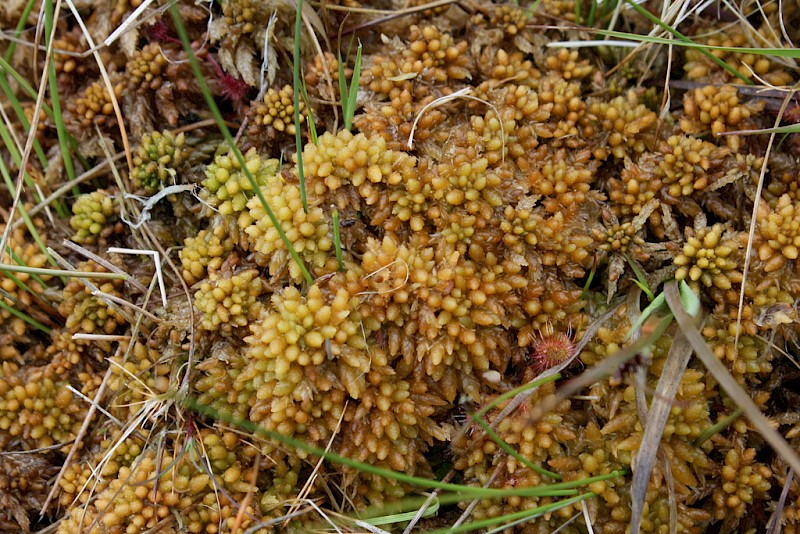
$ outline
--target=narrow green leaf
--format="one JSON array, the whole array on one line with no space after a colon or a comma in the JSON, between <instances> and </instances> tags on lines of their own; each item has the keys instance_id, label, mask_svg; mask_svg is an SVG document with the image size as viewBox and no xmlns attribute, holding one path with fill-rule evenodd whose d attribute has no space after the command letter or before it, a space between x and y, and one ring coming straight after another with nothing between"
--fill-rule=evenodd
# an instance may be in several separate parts
<instances>
[{"instance_id":1,"label":"narrow green leaf","mask_svg":"<svg viewBox=\"0 0 800 534\"><path fill-rule=\"evenodd\" d=\"M295 136L298 174L301 197L304 212L308 213L308 204L303 161L303 150L299 104L300 68L301 57L300 50L300 45L302 26L302 12L303 0L296 0L295 28L294 33L293 62L293 92L294 114Z\"/></svg>"},{"instance_id":2,"label":"narrow green leaf","mask_svg":"<svg viewBox=\"0 0 800 534\"><path fill-rule=\"evenodd\" d=\"M188 34L177 6L174 2L170 7L170 13L179 37L188 56L191 67L207 105L230 149L233 155L237 160L274 227L280 236L290 255L297 265L306 281L309 285L313 284L313 279L292 243L288 238L279 221L275 215L254 177L247 167L246 162L241 152L238 148L216 104L201 70L196 56L189 40ZM297 166L302 170L302 163Z\"/></svg>"},{"instance_id":3,"label":"narrow green leaf","mask_svg":"<svg viewBox=\"0 0 800 534\"><path fill-rule=\"evenodd\" d=\"M348 93L347 107L344 111L344 118L346 127L348 130L352 129L352 120L355 113L361 68L362 58L362 46L359 40L353 74L351 82L349 86Z\"/></svg>"}]
</instances>

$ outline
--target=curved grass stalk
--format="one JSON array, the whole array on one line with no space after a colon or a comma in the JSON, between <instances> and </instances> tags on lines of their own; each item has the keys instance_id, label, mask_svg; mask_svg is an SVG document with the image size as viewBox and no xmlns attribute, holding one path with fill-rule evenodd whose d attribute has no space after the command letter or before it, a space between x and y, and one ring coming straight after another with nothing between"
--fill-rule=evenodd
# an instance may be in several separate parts
<instances>
[{"instance_id":1,"label":"curved grass stalk","mask_svg":"<svg viewBox=\"0 0 800 534\"><path fill-rule=\"evenodd\" d=\"M626 471L621 470L596 477L529 488L501 489L487 489L442 482L413 476L378 467L351 459L308 444L296 438L283 435L266 429L250 421L238 419L230 415L199 403L189 396L183 401L187 407L199 413L237 426L247 431L281 443L286 446L301 450L317 456L323 457L327 460L365 472L400 482L428 488L437 488L453 492L454 501L447 495L440 496L440 502L456 502L472 497L497 498L512 496L531 497L576 496L576 489L600 480L606 480L624 475Z\"/></svg>"},{"instance_id":2,"label":"curved grass stalk","mask_svg":"<svg viewBox=\"0 0 800 534\"><path fill-rule=\"evenodd\" d=\"M247 167L245 160L224 120L205 80L194 52L191 46L186 29L176 4L172 3L169 9L177 33L189 58L191 67L207 105L213 116L230 149L246 176L260 202L291 256L297 265L308 285L313 285L313 279L298 253L287 236L275 214L264 196L253 175ZM302 169L302 164L297 166Z\"/></svg>"}]
</instances>

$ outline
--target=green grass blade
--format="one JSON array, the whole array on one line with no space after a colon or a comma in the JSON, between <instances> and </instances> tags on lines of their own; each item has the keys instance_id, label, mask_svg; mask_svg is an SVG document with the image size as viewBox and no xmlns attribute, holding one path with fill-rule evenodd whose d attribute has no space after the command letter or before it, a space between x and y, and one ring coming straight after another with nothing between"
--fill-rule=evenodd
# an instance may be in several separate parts
<instances>
[{"instance_id":1,"label":"green grass blade","mask_svg":"<svg viewBox=\"0 0 800 534\"><path fill-rule=\"evenodd\" d=\"M303 150L299 104L300 68L300 42L302 26L302 12L303 0L297 0L296 10L294 39L293 58L293 93L295 134L298 175L301 195L301 199L304 211L308 214L308 204L303 163Z\"/></svg>"},{"instance_id":2,"label":"green grass blade","mask_svg":"<svg viewBox=\"0 0 800 534\"><path fill-rule=\"evenodd\" d=\"M494 431L485 420L475 414L470 414L471 419L476 422L490 438L508 454L536 473L558 480L563 478L556 473L551 472L531 462L515 450Z\"/></svg>"},{"instance_id":3,"label":"green grass blade","mask_svg":"<svg viewBox=\"0 0 800 534\"><path fill-rule=\"evenodd\" d=\"M611 30L584 28L587 31L596 33L600 35L640 42L687 47L707 52L716 50L735 53L759 55L795 59L800 59L800 48L762 48L730 47L700 44L687 39L686 41L676 41L661 37L649 36ZM554 46L563 46L555 42Z\"/></svg>"},{"instance_id":4,"label":"green grass blade","mask_svg":"<svg viewBox=\"0 0 800 534\"><path fill-rule=\"evenodd\" d=\"M632 0L625 0L633 9L646 18L652 23L667 31L680 40L686 43L693 43L693 41L678 31L662 21L643 7ZM754 83L737 70L719 58L718 58L706 50L699 48L698 50L711 60L747 84L752 84Z\"/></svg>"},{"instance_id":5,"label":"green grass blade","mask_svg":"<svg viewBox=\"0 0 800 534\"><path fill-rule=\"evenodd\" d=\"M22 32L33 9L38 2L35 0L28 0L18 22L14 32L14 38L16 39L20 38ZM14 54L17 43L12 38L9 42L9 46L5 56L5 61L10 62Z\"/></svg>"},{"instance_id":6,"label":"green grass blade","mask_svg":"<svg viewBox=\"0 0 800 534\"><path fill-rule=\"evenodd\" d=\"M699 447L703 445L703 443L709 439L714 435L722 431L739 418L743 413L743 408L737 408L734 412L719 421L713 425L702 431L696 439L694 444Z\"/></svg>"},{"instance_id":7,"label":"green grass blade","mask_svg":"<svg viewBox=\"0 0 800 534\"><path fill-rule=\"evenodd\" d=\"M311 140L314 145L317 145L318 141L318 137L314 119L311 109L310 101L304 76L301 76L301 89L303 98L307 112L307 116L306 120Z\"/></svg>"},{"instance_id":8,"label":"green grass blade","mask_svg":"<svg viewBox=\"0 0 800 534\"><path fill-rule=\"evenodd\" d=\"M44 276L59 276L85 278L112 279L127 280L129 275L122 273L96 272L85 272L68 270L39 268L30 267L23 265L0 264L0 272L16 272L32 274L36 274Z\"/></svg>"},{"instance_id":9,"label":"green grass blade","mask_svg":"<svg viewBox=\"0 0 800 534\"><path fill-rule=\"evenodd\" d=\"M286 446L301 450L339 464L392 480L422 487L452 491L458 493L461 500L469 498L496 498L510 496L567 496L575 494L575 489L599 481L622 476L625 471L615 471L606 475L579 480L527 488L495 489L460 485L422 478L392 471L354 460L308 444L296 438L265 429L249 421L239 419L199 403L189 397L184 400L187 407L202 415L235 425L245 430L281 443Z\"/></svg>"},{"instance_id":10,"label":"green grass blade","mask_svg":"<svg viewBox=\"0 0 800 534\"><path fill-rule=\"evenodd\" d=\"M236 145L234 139L225 123L220 111L216 104L201 70L196 56L191 46L186 29L176 4L172 3L169 9L177 32L189 59L191 67L207 105L213 116L231 151L241 167L259 200L291 256L300 270L305 280L309 285L313 284L313 279L292 243L288 238L280 223L263 194L254 177L247 167L244 157ZM299 163L298 167L303 168Z\"/></svg>"},{"instance_id":11,"label":"green grass blade","mask_svg":"<svg viewBox=\"0 0 800 534\"><path fill-rule=\"evenodd\" d=\"M453 528L452 527L433 530L428 534L454 534L487 528L508 521L514 521L522 519L529 520L590 498L596 496L592 491L587 493L570 498L534 508L495 517L488 518L472 522ZM504 524L501 530L509 526Z\"/></svg>"},{"instance_id":12,"label":"green grass blade","mask_svg":"<svg viewBox=\"0 0 800 534\"><path fill-rule=\"evenodd\" d=\"M52 331L50 328L40 323L34 319L28 316L22 312L7 304L4 299L0 298L0 308L4 309L13 315L21 319L32 326L48 334Z\"/></svg>"},{"instance_id":13,"label":"green grass blade","mask_svg":"<svg viewBox=\"0 0 800 534\"><path fill-rule=\"evenodd\" d=\"M55 59L51 57L51 60L48 66L49 72L48 79L50 90L51 105L53 110L54 120L56 126L58 139L62 157L69 180L73 180L76 176L68 145L68 136L61 111L61 107L60 98L58 92L58 81L55 68ZM46 0L45 35L50 35L53 22L52 18L53 14L51 9L52 5L52 0Z\"/></svg>"},{"instance_id":14,"label":"green grass blade","mask_svg":"<svg viewBox=\"0 0 800 534\"><path fill-rule=\"evenodd\" d=\"M345 125L346 129L351 130L352 128L352 122L355 112L360 77L362 58L362 46L359 40L352 79L347 92L347 99L346 106L343 110ZM346 85L346 80L344 82Z\"/></svg>"}]
</instances>

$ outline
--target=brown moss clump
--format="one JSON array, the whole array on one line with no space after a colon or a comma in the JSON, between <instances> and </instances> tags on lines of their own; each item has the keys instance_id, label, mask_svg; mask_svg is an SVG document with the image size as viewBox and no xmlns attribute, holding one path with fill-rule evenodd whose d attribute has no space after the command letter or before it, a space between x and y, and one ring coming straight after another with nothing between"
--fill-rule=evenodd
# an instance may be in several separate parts
<instances>
[{"instance_id":1,"label":"brown moss clump","mask_svg":"<svg viewBox=\"0 0 800 534\"><path fill-rule=\"evenodd\" d=\"M631 157L648 149L652 141L652 131L655 127L657 115L642 104L634 91L629 91L626 95L617 97L609 102L597 101L592 102L588 111L597 123L596 127L604 141L595 150L595 158L604 159L608 153L619 159L627 156Z\"/></svg>"},{"instance_id":2,"label":"brown moss clump","mask_svg":"<svg viewBox=\"0 0 800 534\"><path fill-rule=\"evenodd\" d=\"M141 408L143 402L166 393L170 387L170 378L172 374L172 360L165 357L157 350L137 342L127 350L110 357L110 375L108 383L109 390L116 393L112 405L114 413L121 418L129 418Z\"/></svg>"},{"instance_id":3,"label":"brown moss clump","mask_svg":"<svg viewBox=\"0 0 800 534\"><path fill-rule=\"evenodd\" d=\"M709 85L686 93L684 100L684 114L680 121L681 130L688 134L708 134L709 132L715 136L728 131L744 129L751 117L763 109L765 104L762 100L746 104L740 103L737 89L732 86L718 86ZM725 136L727 146L737 153L741 143L740 137L736 135Z\"/></svg>"},{"instance_id":4,"label":"brown moss clump","mask_svg":"<svg viewBox=\"0 0 800 534\"><path fill-rule=\"evenodd\" d=\"M87 48L84 36L79 27L76 27L55 40L53 44L53 58L60 88L68 92L74 91L76 85L87 78L91 70L91 62L80 56Z\"/></svg>"},{"instance_id":5,"label":"brown moss clump","mask_svg":"<svg viewBox=\"0 0 800 534\"><path fill-rule=\"evenodd\" d=\"M44 284L51 280L51 276L33 276L29 273L8 273L2 272L0 276L0 287L4 292L2 298L3 302L13 309L23 311L35 309L35 296L41 296L46 288ZM32 239L24 228L18 227L10 232L6 250L0 257L3 263L11 265L19 264L34 268L45 268L48 263L47 257ZM4 308L0 310L0 326L5 334L12 334L17 340L21 341L25 338L25 334L30 325ZM0 360L6 360L18 356L17 352L12 343L4 343L0 351ZM0 231L5 230L4 226L0 226ZM22 288L18 283L24 284Z\"/></svg>"},{"instance_id":6,"label":"brown moss clump","mask_svg":"<svg viewBox=\"0 0 800 534\"><path fill-rule=\"evenodd\" d=\"M528 181L532 192L548 198L542 202L547 212L554 213L582 203L586 200L599 165L598 160L592 160L590 151L586 150L567 153L566 149L560 149L554 154L549 153L548 147L543 146L533 154L533 168L528 175Z\"/></svg>"},{"instance_id":7,"label":"brown moss clump","mask_svg":"<svg viewBox=\"0 0 800 534\"><path fill-rule=\"evenodd\" d=\"M403 53L403 59L400 65L400 72L406 74L415 73L422 79L429 82L445 83L449 80L462 80L470 77L469 67L469 56L466 52L469 44L465 41L455 42L451 34L444 33L435 26L411 26L408 39L410 43Z\"/></svg>"},{"instance_id":8,"label":"brown moss clump","mask_svg":"<svg viewBox=\"0 0 800 534\"><path fill-rule=\"evenodd\" d=\"M482 53L479 63L480 73L484 78L495 81L513 80L517 84L532 87L537 87L542 74L534 66L532 62L519 51L508 52L502 48L487 47Z\"/></svg>"},{"instance_id":9,"label":"brown moss clump","mask_svg":"<svg viewBox=\"0 0 800 534\"><path fill-rule=\"evenodd\" d=\"M260 310L260 304L256 300L264 290L264 286L257 270L249 269L236 274L224 276L213 272L200 286L194 297L194 305L202 313L201 322L204 329L211 332L220 330L224 333L231 334L234 328L246 326L258 317Z\"/></svg>"},{"instance_id":10,"label":"brown moss clump","mask_svg":"<svg viewBox=\"0 0 800 534\"><path fill-rule=\"evenodd\" d=\"M60 444L66 447L77 434L89 405L83 402L76 402L75 396L66 386L73 385L77 390L91 398L100 383L100 377L88 372L74 373L75 384L71 384L68 378L57 376L51 366L36 367L30 366L21 367L11 362L4 362L0 371L0 443L5 449L13 440L27 450Z\"/></svg>"},{"instance_id":11,"label":"brown moss clump","mask_svg":"<svg viewBox=\"0 0 800 534\"><path fill-rule=\"evenodd\" d=\"M30 532L30 525L33 514L41 510L48 493L48 479L55 474L56 468L41 455L33 453L31 454L7 455L0 456L0 501L3 505L0 515L0 529L10 532Z\"/></svg>"},{"instance_id":12,"label":"brown moss clump","mask_svg":"<svg viewBox=\"0 0 800 534\"><path fill-rule=\"evenodd\" d=\"M206 270L212 272L220 269L224 260L233 249L233 242L225 233L224 227L220 224L212 224L212 230L202 230L194 237L186 238L184 247L179 253L182 266L182 276L187 283L193 284L206 277Z\"/></svg>"},{"instance_id":13,"label":"brown moss clump","mask_svg":"<svg viewBox=\"0 0 800 534\"><path fill-rule=\"evenodd\" d=\"M79 95L68 101L67 108L74 117L77 124L67 123L76 134L94 131L94 125L111 128L117 122L111 96L103 82L93 82ZM122 81L113 86L114 94L117 99L121 98L125 87Z\"/></svg>"},{"instance_id":14,"label":"brown moss clump","mask_svg":"<svg viewBox=\"0 0 800 534\"><path fill-rule=\"evenodd\" d=\"M157 43L149 43L131 57L126 66L127 79L126 77L127 86L130 90L143 94L158 90L164 82L163 75L169 63L167 59L161 51L161 46Z\"/></svg>"},{"instance_id":15,"label":"brown moss clump","mask_svg":"<svg viewBox=\"0 0 800 534\"><path fill-rule=\"evenodd\" d=\"M99 236L105 231L111 229L111 224L115 218L115 209L113 197L103 190L97 190L90 193L80 195L76 200L72 208L73 215L70 219L70 225L76 232L71 239L82 244L93 244L97 242Z\"/></svg>"},{"instance_id":16,"label":"brown moss clump","mask_svg":"<svg viewBox=\"0 0 800 534\"><path fill-rule=\"evenodd\" d=\"M122 466L117 475L92 503L84 507L72 508L69 516L59 527L59 532L64 534L86 529L95 521L105 529L132 532L156 528L162 530L174 524L180 524L190 532L206 532L222 528L229 531L235 523L238 509L234 503L244 498L244 493L232 491L215 491L216 485L226 486L224 475L212 482L214 475L200 470L188 460L176 460L169 454L158 455L156 451L148 450L141 454L130 467ZM242 524L245 528L254 524L252 517L261 513L251 504ZM196 462L205 462L202 458L195 457Z\"/></svg>"},{"instance_id":17,"label":"brown moss clump","mask_svg":"<svg viewBox=\"0 0 800 534\"><path fill-rule=\"evenodd\" d=\"M611 178L608 182L607 189L612 211L617 218L621 220L638 215L650 201L656 198L660 191L662 185L661 181L630 159L626 159L619 178Z\"/></svg>"},{"instance_id":18,"label":"brown moss clump","mask_svg":"<svg viewBox=\"0 0 800 534\"><path fill-rule=\"evenodd\" d=\"M788 194L784 194L778 200L774 208L762 204L758 212L758 233L761 238L761 243L758 248L758 257L764 264L764 271L771 272L779 270L789 261L795 260L800 254L800 210L797 205Z\"/></svg>"},{"instance_id":19,"label":"brown moss clump","mask_svg":"<svg viewBox=\"0 0 800 534\"><path fill-rule=\"evenodd\" d=\"M185 133L174 135L169 129L162 132L154 131L142 136L141 142L133 158L134 168L131 174L132 185L137 189L142 189L149 194L153 194L169 183L171 177L175 181L176 170L185 160L189 152L186 142Z\"/></svg>"},{"instance_id":20,"label":"brown moss clump","mask_svg":"<svg viewBox=\"0 0 800 534\"><path fill-rule=\"evenodd\" d=\"M587 59L579 60L579 51L563 48L555 52L548 54L545 59L545 65L549 71L557 73L565 80L580 80L589 77L594 72L594 68Z\"/></svg>"},{"instance_id":21,"label":"brown moss clump","mask_svg":"<svg viewBox=\"0 0 800 534\"><path fill-rule=\"evenodd\" d=\"M668 187L668 192L671 197L689 196L695 191L701 191L710 185L711 171L712 167L718 167L722 159L729 154L728 150L719 148L709 142L689 136L679 136L673 135L668 138L666 142L660 149L664 159L659 162L656 174L660 177L663 184Z\"/></svg>"},{"instance_id":22,"label":"brown moss clump","mask_svg":"<svg viewBox=\"0 0 800 534\"><path fill-rule=\"evenodd\" d=\"M209 203L224 215L238 215L246 211L248 200L252 197L256 198L253 185L237 159L233 154L220 154L215 157L214 162L208 165L205 171L206 178L202 183L205 189L204 193ZM278 159L262 159L253 147L243 155L247 169L254 179L257 187L263 185L278 173Z\"/></svg>"},{"instance_id":23,"label":"brown moss clump","mask_svg":"<svg viewBox=\"0 0 800 534\"><path fill-rule=\"evenodd\" d=\"M476 26L487 26L501 30L503 35L511 39L523 30L527 22L528 18L524 10L516 6L510 5L497 5L492 8L486 9L486 13L479 13L472 17L470 23Z\"/></svg>"},{"instance_id":24,"label":"brown moss clump","mask_svg":"<svg viewBox=\"0 0 800 534\"><path fill-rule=\"evenodd\" d=\"M745 385L749 383L755 385L759 383L761 379L767 377L773 369L772 362L772 350L760 339L754 336L740 335L738 339L738 345L734 344L735 336L730 334L723 324L715 322L705 326L702 332L712 350L717 357L727 365L731 372L740 384Z\"/></svg>"},{"instance_id":25,"label":"brown moss clump","mask_svg":"<svg viewBox=\"0 0 800 534\"><path fill-rule=\"evenodd\" d=\"M795 80L795 76L785 70L779 63L772 61L766 55L743 53L726 50L710 50L711 54L727 63L730 67L748 79L757 78L775 86L791 85ZM758 30L753 31L749 25L720 27L710 27L704 33L708 37L698 36L696 42L713 46L729 48L749 48L770 42L774 36L768 30L770 24L765 24ZM716 83L740 83L739 78L715 63L697 49L687 49L684 70L688 79Z\"/></svg>"}]
</instances>

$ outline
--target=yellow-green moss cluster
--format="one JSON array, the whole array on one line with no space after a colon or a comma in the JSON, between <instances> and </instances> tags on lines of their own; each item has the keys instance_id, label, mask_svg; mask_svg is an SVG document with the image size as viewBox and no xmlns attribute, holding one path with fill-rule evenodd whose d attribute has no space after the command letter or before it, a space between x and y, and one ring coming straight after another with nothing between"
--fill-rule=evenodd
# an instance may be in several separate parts
<instances>
[{"instance_id":1,"label":"yellow-green moss cluster","mask_svg":"<svg viewBox=\"0 0 800 534\"><path fill-rule=\"evenodd\" d=\"M800 254L800 210L797 205L788 194L784 194L778 200L774 209L762 204L758 212L758 232L762 242L758 248L758 257L764 264L764 271L771 272L779 270L789 261L795 260Z\"/></svg>"},{"instance_id":2,"label":"yellow-green moss cluster","mask_svg":"<svg viewBox=\"0 0 800 534\"><path fill-rule=\"evenodd\" d=\"M721 472L721 487L715 490L713 496L716 519L721 520L728 518L732 514L737 521L745 514L748 506L758 499L768 499L768 492L771 486L772 472L768 466L754 461L757 453L756 449L744 447L739 441L726 453Z\"/></svg>"},{"instance_id":3,"label":"yellow-green moss cluster","mask_svg":"<svg viewBox=\"0 0 800 534\"><path fill-rule=\"evenodd\" d=\"M97 281L90 287L78 278L72 278L63 291L63 299L58 309L62 316L66 318L65 326L72 332L113 334L117 327L125 321L118 304L112 302L95 293L95 288L101 292L116 297L121 297L122 281L118 280ZM104 268L91 261L79 264L78 271L91 272L106 272Z\"/></svg>"},{"instance_id":4,"label":"yellow-green moss cluster","mask_svg":"<svg viewBox=\"0 0 800 534\"><path fill-rule=\"evenodd\" d=\"M249 269L232 275L213 273L200 286L194 297L194 305L201 313L201 324L206 331L216 331L220 330L224 333L230 334L234 328L246 326L258 317L260 310L260 304L256 300L264 290L264 286L257 270Z\"/></svg>"},{"instance_id":5,"label":"yellow-green moss cluster","mask_svg":"<svg viewBox=\"0 0 800 534\"><path fill-rule=\"evenodd\" d=\"M147 194L152 194L171 181L175 181L176 170L183 162L188 154L189 150L186 146L186 138L184 133L174 134L167 129L162 132L154 131L143 136L140 144L133 158L134 168L131 174L131 178L134 188L144 190Z\"/></svg>"},{"instance_id":6,"label":"yellow-green moss cluster","mask_svg":"<svg viewBox=\"0 0 800 534\"><path fill-rule=\"evenodd\" d=\"M281 175L273 175L261 189L262 195L266 198L285 235L305 264L313 268L323 268L332 258L330 253L333 249L333 242L329 227L321 207L317 206L309 207L308 213L304 210L301 192L298 185L288 182ZM286 266L292 279L300 280L303 275L298 265L291 257L284 241L259 198L253 196L247 204L248 211L241 216L239 222L240 226L247 236L249 249L256 253L256 262L260 265L269 266L270 274L276 274Z\"/></svg>"},{"instance_id":7,"label":"yellow-green moss cluster","mask_svg":"<svg viewBox=\"0 0 800 534\"><path fill-rule=\"evenodd\" d=\"M102 232L108 228L114 219L115 209L113 197L103 190L98 190L78 196L72 208L73 215L70 219L70 225L75 232L72 239L79 243L86 244L94 244Z\"/></svg>"},{"instance_id":8,"label":"yellow-green moss cluster","mask_svg":"<svg viewBox=\"0 0 800 534\"><path fill-rule=\"evenodd\" d=\"M246 210L248 199L255 196L255 190L246 173L242 168L238 159L232 154L218 154L205 171L206 179L202 182L208 202L223 215L238 215ZM263 160L253 147L243 155L247 169L254 179L257 187L263 185L278 172L278 160L274 159Z\"/></svg>"},{"instance_id":9,"label":"yellow-green moss cluster","mask_svg":"<svg viewBox=\"0 0 800 534\"><path fill-rule=\"evenodd\" d=\"M674 259L674 263L678 268L675 274L676 280L683 280L687 279L696 286L715 287L724 290L730 289L732 285L740 283L742 278L736 253L741 245L736 235L723 236L725 229L724 225L718 223L711 227L702 229L695 235L689 235L681 253Z\"/></svg>"},{"instance_id":10,"label":"yellow-green moss cluster","mask_svg":"<svg viewBox=\"0 0 800 534\"><path fill-rule=\"evenodd\" d=\"M219 269L227 256L233 249L233 241L225 234L224 227L220 224L212 224L212 230L202 230L194 237L190 237L186 239L184 248L179 252L182 268L182 276L187 283L193 284L204 278L207 270L212 272Z\"/></svg>"}]
</instances>

